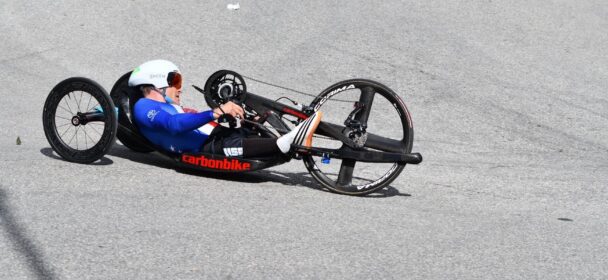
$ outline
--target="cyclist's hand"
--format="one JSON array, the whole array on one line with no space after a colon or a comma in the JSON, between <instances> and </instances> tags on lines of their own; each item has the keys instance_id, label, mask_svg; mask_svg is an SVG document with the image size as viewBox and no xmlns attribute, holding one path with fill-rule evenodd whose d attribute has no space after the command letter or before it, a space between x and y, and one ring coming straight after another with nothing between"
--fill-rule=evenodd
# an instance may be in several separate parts
<instances>
[{"instance_id":1,"label":"cyclist's hand","mask_svg":"<svg viewBox=\"0 0 608 280\"><path fill-rule=\"evenodd\" d=\"M220 115L225 114L223 113L229 114L235 117L243 118L244 114L244 112L242 108L238 105L230 101L226 103L219 106L221 107L213 109L214 115L214 117L217 119Z\"/></svg>"}]
</instances>

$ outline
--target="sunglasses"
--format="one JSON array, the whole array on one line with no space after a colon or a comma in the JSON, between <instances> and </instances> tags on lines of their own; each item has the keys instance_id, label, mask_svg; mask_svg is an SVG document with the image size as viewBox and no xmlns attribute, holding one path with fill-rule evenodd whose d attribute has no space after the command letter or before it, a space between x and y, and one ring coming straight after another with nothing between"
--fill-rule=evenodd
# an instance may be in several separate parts
<instances>
[{"instance_id":1,"label":"sunglasses","mask_svg":"<svg viewBox=\"0 0 608 280\"><path fill-rule=\"evenodd\" d=\"M169 86L176 87L174 88L181 89L182 87L182 76L180 73L176 72L170 72L167 77L167 81Z\"/></svg>"}]
</instances>

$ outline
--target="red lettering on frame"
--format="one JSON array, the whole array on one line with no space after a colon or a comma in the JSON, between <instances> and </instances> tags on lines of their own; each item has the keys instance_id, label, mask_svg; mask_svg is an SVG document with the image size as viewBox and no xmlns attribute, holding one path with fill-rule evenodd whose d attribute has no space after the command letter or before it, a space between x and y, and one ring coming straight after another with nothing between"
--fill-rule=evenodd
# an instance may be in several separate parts
<instances>
[{"instance_id":1,"label":"red lettering on frame","mask_svg":"<svg viewBox=\"0 0 608 280\"><path fill-rule=\"evenodd\" d=\"M181 158L181 162L189 164L212 169L225 170L242 171L251 170L251 164L247 162L242 162L237 159L230 159L225 158L221 160L219 159L207 159L204 155L198 156L183 154Z\"/></svg>"}]
</instances>

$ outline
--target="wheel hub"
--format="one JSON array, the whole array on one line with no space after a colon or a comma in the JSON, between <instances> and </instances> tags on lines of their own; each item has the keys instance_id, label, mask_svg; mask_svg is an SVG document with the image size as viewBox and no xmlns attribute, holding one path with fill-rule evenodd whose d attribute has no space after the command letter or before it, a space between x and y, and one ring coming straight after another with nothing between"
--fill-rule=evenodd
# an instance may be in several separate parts
<instances>
[{"instance_id":1,"label":"wheel hub","mask_svg":"<svg viewBox=\"0 0 608 280\"><path fill-rule=\"evenodd\" d=\"M349 132L349 137L354 143L357 148L363 148L367 140L367 133L365 132L358 132L353 131Z\"/></svg>"},{"instance_id":2,"label":"wheel hub","mask_svg":"<svg viewBox=\"0 0 608 280\"><path fill-rule=\"evenodd\" d=\"M366 131L367 125L354 117L363 110L364 106L358 102L355 102L354 109L349 115L345 121L344 124L346 128L345 135L349 137L354 143L357 148L362 148L367 140L367 135Z\"/></svg>"},{"instance_id":3,"label":"wheel hub","mask_svg":"<svg viewBox=\"0 0 608 280\"><path fill-rule=\"evenodd\" d=\"M224 83L219 86L218 95L222 101L228 101L231 96L232 98L233 92L233 85L229 83Z\"/></svg>"},{"instance_id":4,"label":"wheel hub","mask_svg":"<svg viewBox=\"0 0 608 280\"><path fill-rule=\"evenodd\" d=\"M81 123L79 116L73 116L71 120L72 125L75 126L79 126Z\"/></svg>"},{"instance_id":5,"label":"wheel hub","mask_svg":"<svg viewBox=\"0 0 608 280\"><path fill-rule=\"evenodd\" d=\"M352 124L348 126L344 133L348 138L352 140L355 145L356 148L363 148L367 140L367 133L365 127L359 124L360 125L354 125Z\"/></svg>"}]
</instances>

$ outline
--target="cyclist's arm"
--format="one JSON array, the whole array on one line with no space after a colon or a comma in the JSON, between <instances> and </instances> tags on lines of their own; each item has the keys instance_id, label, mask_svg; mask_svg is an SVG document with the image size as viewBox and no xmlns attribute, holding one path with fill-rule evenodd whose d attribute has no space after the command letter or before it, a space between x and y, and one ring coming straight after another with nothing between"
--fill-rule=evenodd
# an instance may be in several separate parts
<instances>
[{"instance_id":1,"label":"cyclist's arm","mask_svg":"<svg viewBox=\"0 0 608 280\"><path fill-rule=\"evenodd\" d=\"M214 116L213 111L209 110L198 113L190 113L176 114L172 115L162 110L150 122L154 128L161 128L167 131L173 135L193 130L198 128L215 119Z\"/></svg>"},{"instance_id":2,"label":"cyclist's arm","mask_svg":"<svg viewBox=\"0 0 608 280\"><path fill-rule=\"evenodd\" d=\"M143 125L152 128L165 130L166 131L173 135L193 130L198 128L215 119L212 110L205 111L198 113L194 113L171 114L157 107L157 108L147 110L137 115L139 125Z\"/></svg>"},{"instance_id":3,"label":"cyclist's arm","mask_svg":"<svg viewBox=\"0 0 608 280\"><path fill-rule=\"evenodd\" d=\"M182 107L183 111L186 113L197 113L199 112L195 109L186 107Z\"/></svg>"}]
</instances>

